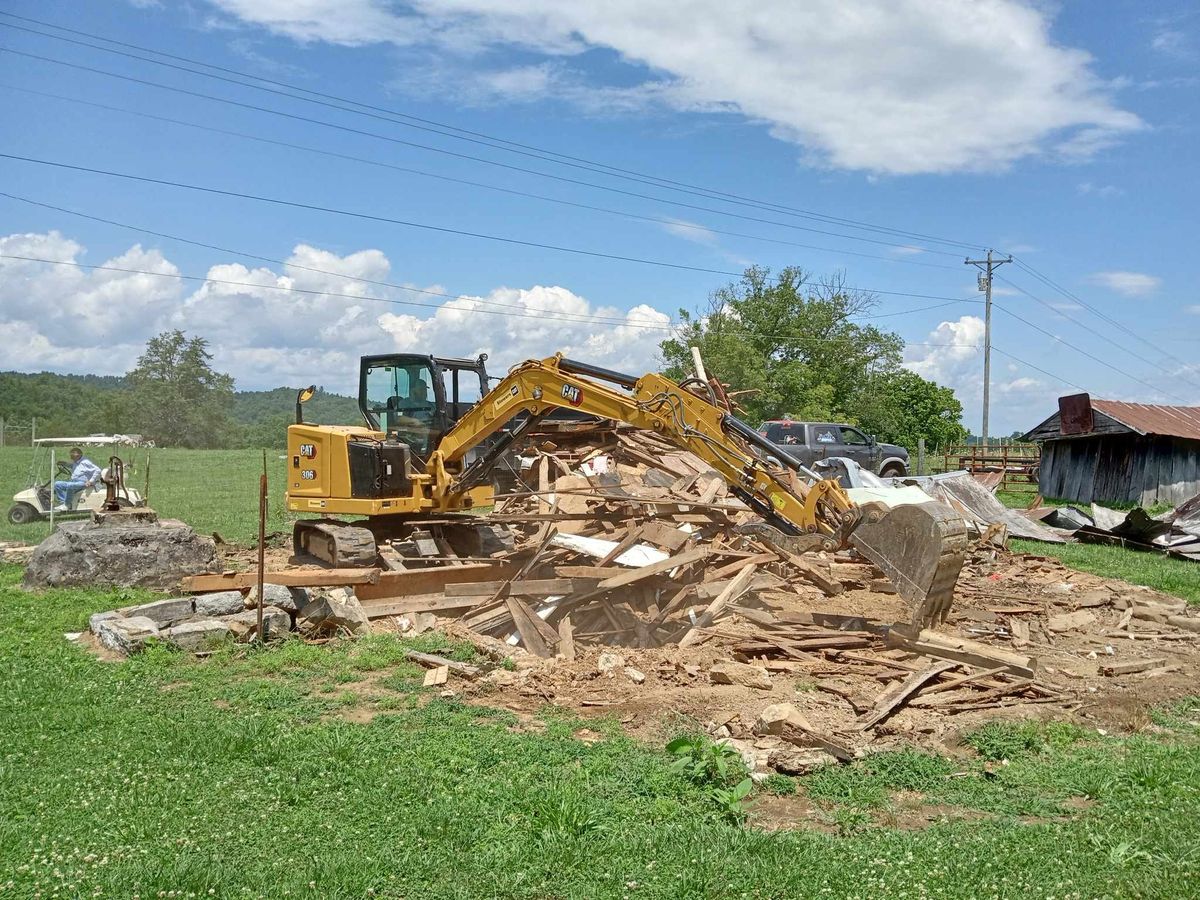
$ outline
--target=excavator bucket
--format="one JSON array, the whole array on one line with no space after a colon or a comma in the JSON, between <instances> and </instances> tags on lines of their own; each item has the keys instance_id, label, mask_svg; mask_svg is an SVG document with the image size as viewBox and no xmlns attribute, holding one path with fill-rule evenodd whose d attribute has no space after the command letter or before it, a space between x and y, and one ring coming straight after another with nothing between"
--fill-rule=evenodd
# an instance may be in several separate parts
<instances>
[{"instance_id":1,"label":"excavator bucket","mask_svg":"<svg viewBox=\"0 0 1200 900\"><path fill-rule=\"evenodd\" d=\"M869 559L888 576L898 593L913 606L912 625L919 630L944 621L951 608L956 583L965 559L967 544L966 523L959 514L944 504L932 500L924 503L902 504L889 508L877 503L863 504L864 518L850 536L850 542L860 554Z\"/></svg>"}]
</instances>

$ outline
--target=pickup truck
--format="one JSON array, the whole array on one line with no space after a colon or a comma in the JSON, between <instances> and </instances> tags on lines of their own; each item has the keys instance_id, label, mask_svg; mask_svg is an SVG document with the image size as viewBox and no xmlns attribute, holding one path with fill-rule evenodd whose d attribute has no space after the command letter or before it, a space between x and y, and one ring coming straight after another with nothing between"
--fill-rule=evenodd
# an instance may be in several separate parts
<instances>
[{"instance_id":1,"label":"pickup truck","mask_svg":"<svg viewBox=\"0 0 1200 900\"><path fill-rule=\"evenodd\" d=\"M909 456L907 449L896 445L878 442L873 435L868 435L848 424L800 422L788 420L770 420L760 425L758 432L771 443L776 445L805 465L811 465L819 459L833 456L850 458L866 469L882 477L904 476L908 474Z\"/></svg>"}]
</instances>

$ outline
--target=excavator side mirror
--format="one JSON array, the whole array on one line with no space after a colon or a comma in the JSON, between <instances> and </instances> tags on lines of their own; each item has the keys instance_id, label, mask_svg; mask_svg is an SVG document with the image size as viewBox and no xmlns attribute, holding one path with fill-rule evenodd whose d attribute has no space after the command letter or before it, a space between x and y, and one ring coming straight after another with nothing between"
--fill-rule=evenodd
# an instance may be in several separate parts
<instances>
[{"instance_id":1,"label":"excavator side mirror","mask_svg":"<svg viewBox=\"0 0 1200 900\"><path fill-rule=\"evenodd\" d=\"M315 395L316 389L316 385L310 385L309 387L299 390L297 394L296 403L296 424L303 424L302 405L310 400Z\"/></svg>"}]
</instances>

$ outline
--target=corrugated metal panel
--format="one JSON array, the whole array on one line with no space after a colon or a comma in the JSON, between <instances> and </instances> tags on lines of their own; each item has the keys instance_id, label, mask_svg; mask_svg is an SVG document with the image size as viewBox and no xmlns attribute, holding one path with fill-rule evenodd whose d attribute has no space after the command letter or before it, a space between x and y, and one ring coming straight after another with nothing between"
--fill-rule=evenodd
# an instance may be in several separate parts
<instances>
[{"instance_id":1,"label":"corrugated metal panel","mask_svg":"<svg viewBox=\"0 0 1200 900\"><path fill-rule=\"evenodd\" d=\"M1173 406L1141 404L1099 399L1090 401L1093 408L1144 434L1152 434L1200 440L1200 407L1188 406Z\"/></svg>"}]
</instances>

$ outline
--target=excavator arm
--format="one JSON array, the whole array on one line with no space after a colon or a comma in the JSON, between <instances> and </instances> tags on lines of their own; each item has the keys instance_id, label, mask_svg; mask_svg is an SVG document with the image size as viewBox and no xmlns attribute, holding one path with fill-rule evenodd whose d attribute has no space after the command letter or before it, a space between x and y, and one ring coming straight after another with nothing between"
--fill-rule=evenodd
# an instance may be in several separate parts
<instances>
[{"instance_id":1,"label":"excavator arm","mask_svg":"<svg viewBox=\"0 0 1200 900\"><path fill-rule=\"evenodd\" d=\"M489 462L484 459L474 473L469 467L456 476L449 472L467 453L524 411L535 418L554 408L575 410L652 431L682 449L692 452L724 477L736 495L787 534L821 536L814 546L830 550L845 544L839 535L848 534L859 521L860 511L836 482L825 480L812 485L790 484L783 472L772 469L749 449L749 442L762 439L753 430L725 411L661 375L649 374L636 378L554 356L543 360L531 360L517 366L444 436L426 466L433 477L435 505L446 505L448 497L468 491ZM628 389L628 394L598 382L601 378ZM779 455L775 447L768 448L773 455Z\"/></svg>"},{"instance_id":2,"label":"excavator arm","mask_svg":"<svg viewBox=\"0 0 1200 900\"><path fill-rule=\"evenodd\" d=\"M435 508L452 508L460 497L486 477L490 467L519 435L519 427L503 435L484 456L468 467L462 464L467 454L523 412L529 424L554 408L575 410L648 430L705 461L727 481L733 492L766 521L749 530L790 553L816 549L835 550L853 544L887 573L901 595L915 605L914 624L922 625L943 619L948 611L966 547L965 526L951 510L935 502L893 510L858 506L835 480L820 480L731 414L669 379L655 373L634 377L555 356L519 364L448 431L431 454L427 464ZM753 451L757 444L792 471L770 466Z\"/></svg>"}]
</instances>

